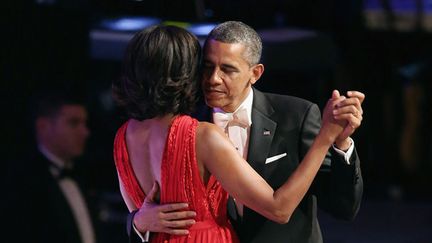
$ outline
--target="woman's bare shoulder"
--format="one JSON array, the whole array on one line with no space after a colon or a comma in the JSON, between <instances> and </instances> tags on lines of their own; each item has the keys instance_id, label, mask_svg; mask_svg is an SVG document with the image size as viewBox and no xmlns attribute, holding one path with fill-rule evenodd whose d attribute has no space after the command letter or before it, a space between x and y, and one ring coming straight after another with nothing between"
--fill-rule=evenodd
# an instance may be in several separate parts
<instances>
[{"instance_id":1,"label":"woman's bare shoulder","mask_svg":"<svg viewBox=\"0 0 432 243\"><path fill-rule=\"evenodd\" d=\"M200 122L198 123L197 132L197 142L202 142L211 140L221 138L226 136L223 130L217 126L212 123L206 122Z\"/></svg>"},{"instance_id":2,"label":"woman's bare shoulder","mask_svg":"<svg viewBox=\"0 0 432 243\"><path fill-rule=\"evenodd\" d=\"M214 160L214 156L221 156L226 150L230 148L231 144L227 136L221 128L211 123L205 122L199 122L196 133L196 148L198 161L201 161L205 163L213 163L217 161Z\"/></svg>"}]
</instances>

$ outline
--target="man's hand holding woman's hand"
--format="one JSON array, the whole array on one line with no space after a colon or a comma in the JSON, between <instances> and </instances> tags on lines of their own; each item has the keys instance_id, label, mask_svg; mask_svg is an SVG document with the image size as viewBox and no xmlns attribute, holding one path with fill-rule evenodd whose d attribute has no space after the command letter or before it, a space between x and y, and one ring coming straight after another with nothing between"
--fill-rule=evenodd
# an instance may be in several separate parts
<instances>
[{"instance_id":1,"label":"man's hand holding woman's hand","mask_svg":"<svg viewBox=\"0 0 432 243\"><path fill-rule=\"evenodd\" d=\"M334 90L331 97L324 108L322 126L320 133L325 136L336 145L336 147L342 150L346 150L351 146L349 138L360 125L363 118L363 110L361 105L364 100L365 96L363 93L356 91L348 91L346 96L341 96L338 90Z\"/></svg>"},{"instance_id":2,"label":"man's hand holding woman's hand","mask_svg":"<svg viewBox=\"0 0 432 243\"><path fill-rule=\"evenodd\" d=\"M188 204L186 203L158 204L155 200L156 196L159 192L159 188L158 183L155 182L152 189L145 199L141 207L135 215L133 221L136 228L143 233L147 231L154 232L162 232L174 235L186 235L189 233L188 228L195 224L195 220L193 219L197 214L193 211L188 211Z\"/></svg>"}]
</instances>

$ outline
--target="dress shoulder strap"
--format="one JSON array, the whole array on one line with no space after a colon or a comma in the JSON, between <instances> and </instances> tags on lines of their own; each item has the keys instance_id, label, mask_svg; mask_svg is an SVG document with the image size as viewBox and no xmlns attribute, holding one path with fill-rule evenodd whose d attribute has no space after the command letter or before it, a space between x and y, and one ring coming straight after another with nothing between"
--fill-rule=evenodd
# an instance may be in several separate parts
<instances>
[{"instance_id":1,"label":"dress shoulder strap","mask_svg":"<svg viewBox=\"0 0 432 243\"><path fill-rule=\"evenodd\" d=\"M116 134L114 141L114 145L113 154L115 163L120 179L122 182L126 192L136 207L140 208L146 196L139 183L134 172L129 158L126 141L126 133L128 122L126 122L119 128Z\"/></svg>"}]
</instances>

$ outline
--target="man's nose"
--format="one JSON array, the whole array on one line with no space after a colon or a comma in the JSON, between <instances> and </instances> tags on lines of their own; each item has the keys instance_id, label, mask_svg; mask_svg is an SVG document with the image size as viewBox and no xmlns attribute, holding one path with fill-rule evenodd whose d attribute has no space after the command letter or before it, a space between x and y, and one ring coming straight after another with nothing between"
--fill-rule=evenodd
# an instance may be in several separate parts
<instances>
[{"instance_id":1,"label":"man's nose","mask_svg":"<svg viewBox=\"0 0 432 243\"><path fill-rule=\"evenodd\" d=\"M222 83L223 77L223 72L219 69L215 68L208 76L207 78L207 82L209 82L211 84L217 84Z\"/></svg>"}]
</instances>

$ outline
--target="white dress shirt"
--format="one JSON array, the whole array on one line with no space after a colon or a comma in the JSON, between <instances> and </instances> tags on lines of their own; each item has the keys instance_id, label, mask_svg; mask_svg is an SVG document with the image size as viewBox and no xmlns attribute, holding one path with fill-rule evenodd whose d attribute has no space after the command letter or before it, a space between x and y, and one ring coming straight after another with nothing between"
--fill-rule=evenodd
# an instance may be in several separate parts
<instances>
[{"instance_id":1,"label":"white dress shirt","mask_svg":"<svg viewBox=\"0 0 432 243\"><path fill-rule=\"evenodd\" d=\"M251 117L253 97L253 93L252 88L247 97L233 113L225 113L222 109L218 108L213 108L213 122L217 125L222 128L229 137L236 149L243 158L246 159L248 151L249 138L250 132L250 127L252 123ZM217 117L221 114L224 114L232 119L234 119L228 122L219 122ZM242 117L241 121L236 120L237 114Z\"/></svg>"},{"instance_id":2,"label":"white dress shirt","mask_svg":"<svg viewBox=\"0 0 432 243\"><path fill-rule=\"evenodd\" d=\"M216 125L220 126L226 132L239 154L246 160L247 158L249 141L250 133L250 126L252 125L252 121L251 117L253 100L253 92L252 88L246 98L232 114L235 114L244 109L247 117L246 122L248 124L239 124L235 122L229 122L226 124L224 124L217 122L218 113L225 113L222 109L218 108L213 108L213 120ZM239 215L243 217L243 204L234 199ZM225 125L225 127L222 126Z\"/></svg>"}]
</instances>

